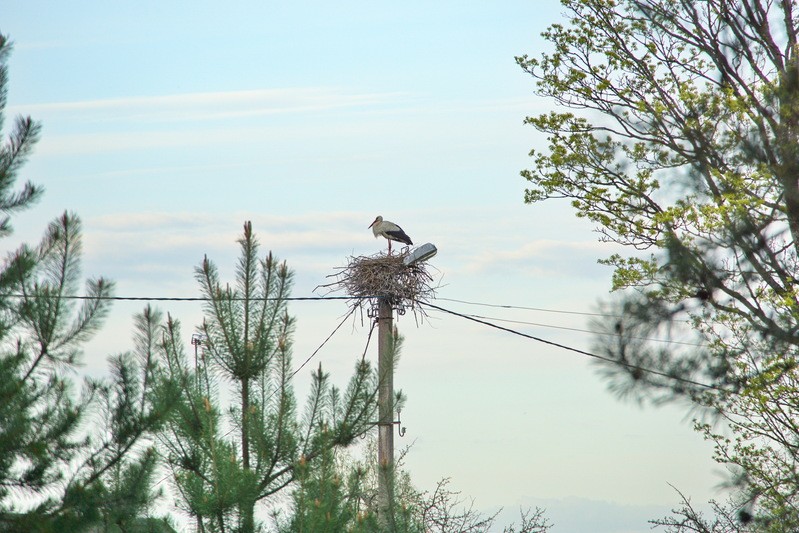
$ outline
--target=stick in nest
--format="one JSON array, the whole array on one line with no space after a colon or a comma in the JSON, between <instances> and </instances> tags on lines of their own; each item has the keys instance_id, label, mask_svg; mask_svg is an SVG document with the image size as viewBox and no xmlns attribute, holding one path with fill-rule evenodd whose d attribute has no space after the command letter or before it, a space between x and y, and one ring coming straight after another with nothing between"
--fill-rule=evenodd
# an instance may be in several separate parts
<instances>
[{"instance_id":1,"label":"stick in nest","mask_svg":"<svg viewBox=\"0 0 799 533\"><path fill-rule=\"evenodd\" d=\"M431 284L433 278L427 270L425 263L405 265L403 261L405 254L393 255L380 254L373 256L349 257L347 266L340 268L338 273L327 277L337 278L335 282L320 287L328 288L330 292L343 291L352 298L350 305L354 307L360 305L364 299L374 300L385 299L395 308L410 308L415 311L420 309L419 303L427 301L434 296L435 291Z\"/></svg>"}]
</instances>

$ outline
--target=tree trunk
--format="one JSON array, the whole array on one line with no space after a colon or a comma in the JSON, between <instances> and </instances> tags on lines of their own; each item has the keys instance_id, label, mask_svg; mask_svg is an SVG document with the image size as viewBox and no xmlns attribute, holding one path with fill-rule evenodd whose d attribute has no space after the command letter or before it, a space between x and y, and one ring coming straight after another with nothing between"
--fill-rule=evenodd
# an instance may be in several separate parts
<instances>
[{"instance_id":1,"label":"tree trunk","mask_svg":"<svg viewBox=\"0 0 799 533\"><path fill-rule=\"evenodd\" d=\"M241 416L242 446L242 466L245 471L250 471L249 426L248 420L250 415L249 411L250 407L249 396L249 379L245 377L242 381L241 396ZM241 502L240 507L242 533L254 533L254 502L247 500Z\"/></svg>"}]
</instances>

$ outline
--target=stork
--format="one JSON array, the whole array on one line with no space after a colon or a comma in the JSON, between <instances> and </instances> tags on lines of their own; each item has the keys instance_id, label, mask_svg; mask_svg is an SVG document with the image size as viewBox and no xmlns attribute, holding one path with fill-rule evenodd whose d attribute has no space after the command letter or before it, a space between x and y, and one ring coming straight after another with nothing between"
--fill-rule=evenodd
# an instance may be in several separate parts
<instances>
[{"instance_id":1,"label":"stork","mask_svg":"<svg viewBox=\"0 0 799 533\"><path fill-rule=\"evenodd\" d=\"M377 216L369 227L372 229L375 238L381 236L388 240L388 253L391 254L391 241L397 241L409 245L413 244L409 236L404 232L400 226L389 221L384 221L382 216Z\"/></svg>"}]
</instances>

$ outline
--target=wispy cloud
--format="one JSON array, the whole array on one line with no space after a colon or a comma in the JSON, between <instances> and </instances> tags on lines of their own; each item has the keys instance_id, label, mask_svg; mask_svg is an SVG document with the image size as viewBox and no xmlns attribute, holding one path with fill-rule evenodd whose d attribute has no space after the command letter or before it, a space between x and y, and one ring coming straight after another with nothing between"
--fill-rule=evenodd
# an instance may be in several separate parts
<instances>
[{"instance_id":1,"label":"wispy cloud","mask_svg":"<svg viewBox=\"0 0 799 533\"><path fill-rule=\"evenodd\" d=\"M188 265L195 265L206 254L221 265L232 264L238 252L236 241L241 235L243 221L250 220L264 252L271 250L282 259L287 259L292 267L314 274L318 280L346 263L346 256L374 253L386 247L382 239L377 242L366 227L376 213L336 211L299 213L295 215L274 215L249 213L203 214L184 212L121 213L86 219L87 253L96 258L115 257L125 269L144 264L173 265L183 273ZM455 275L508 279L517 277L590 279L604 268L597 265L597 259L611 253L606 245L591 240L569 241L528 237L523 232L498 238L501 227L490 221L494 218L483 214L477 218L485 217L485 224L472 224L467 238L463 237L462 216L423 214L406 213L404 218L397 220L411 233L417 244L433 241L441 252L435 263Z\"/></svg>"},{"instance_id":2,"label":"wispy cloud","mask_svg":"<svg viewBox=\"0 0 799 533\"><path fill-rule=\"evenodd\" d=\"M326 138L340 138L348 133L361 136L364 128L371 131L372 126L363 124L363 114L384 113L413 106L418 97L407 93L393 92L366 92L327 87L297 87L289 88L192 93L44 103L20 104L9 107L9 113L28 115L44 122L49 129L37 148L37 154L53 156L138 150L156 150L192 147L198 149L221 146L258 144L271 146L292 140L301 146L309 137L322 135ZM320 115L329 112L334 119L320 122ZM351 114L349 119L340 118L339 111Z\"/></svg>"},{"instance_id":3,"label":"wispy cloud","mask_svg":"<svg viewBox=\"0 0 799 533\"><path fill-rule=\"evenodd\" d=\"M597 259L609 255L609 248L603 243L595 241L576 241L537 240L506 249L480 253L471 258L465 270L472 273L495 271L515 271L540 276L590 276L597 271Z\"/></svg>"},{"instance_id":4,"label":"wispy cloud","mask_svg":"<svg viewBox=\"0 0 799 533\"><path fill-rule=\"evenodd\" d=\"M370 92L337 87L288 87L127 97L59 102L44 102L9 106L11 115L29 115L46 123L47 132L37 147L37 154L51 156L161 150L193 149L202 150L223 146L248 147L272 147L280 146L279 154L302 149L314 138L323 146L349 141L360 146L373 144L375 139L391 139L395 142L418 142L424 151L424 139L435 140L447 135L455 143L463 131L462 117L470 116L474 122L490 117L483 132L489 131L497 113L511 114L520 129L522 118L534 108L535 99L452 100L445 103L432 101L429 95L405 92ZM485 149L488 145L504 143L495 133L476 138L469 137L470 149ZM345 157L378 158L375 154L348 149L336 151L338 157Z\"/></svg>"},{"instance_id":5,"label":"wispy cloud","mask_svg":"<svg viewBox=\"0 0 799 533\"><path fill-rule=\"evenodd\" d=\"M165 95L143 96L62 102L22 104L8 107L11 113L52 116L60 114L81 115L86 119L91 118L95 119L132 120L154 122L199 121L254 117L276 114L305 113L337 109L394 105L408 101L411 97L408 93L382 93L352 92L337 88L321 87L296 87L288 88L245 90L217 92L201 92Z\"/></svg>"},{"instance_id":6,"label":"wispy cloud","mask_svg":"<svg viewBox=\"0 0 799 533\"><path fill-rule=\"evenodd\" d=\"M233 276L232 268L239 254L237 240L241 237L244 220L251 220L254 231L261 245L261 257L272 250L281 261L285 259L298 276L298 290L300 294L308 294L339 266L345 264L347 254L371 253L384 247L383 243L376 243L367 226L371 219L363 213L347 212L309 213L292 216L257 215L241 213L218 215L211 214L150 212L146 213L124 213L84 219L84 247L91 272L99 272L113 279L124 280L127 287L134 283L139 291L162 292L169 290L194 290L192 272L206 254L218 267L226 280Z\"/></svg>"},{"instance_id":7,"label":"wispy cloud","mask_svg":"<svg viewBox=\"0 0 799 533\"><path fill-rule=\"evenodd\" d=\"M251 220L256 235L265 248L277 250L281 256L288 254L310 255L327 252L332 249L349 250L358 245L368 243L372 236L366 229L367 223L363 214L334 212L288 216L257 215L247 214L216 216L206 214L199 216L195 213L125 213L92 218L86 221L87 231L91 238L87 245L87 252L101 255L129 253L133 255L148 256L152 254L183 255L225 250L232 251L236 248L235 241L241 236L244 220Z\"/></svg>"}]
</instances>

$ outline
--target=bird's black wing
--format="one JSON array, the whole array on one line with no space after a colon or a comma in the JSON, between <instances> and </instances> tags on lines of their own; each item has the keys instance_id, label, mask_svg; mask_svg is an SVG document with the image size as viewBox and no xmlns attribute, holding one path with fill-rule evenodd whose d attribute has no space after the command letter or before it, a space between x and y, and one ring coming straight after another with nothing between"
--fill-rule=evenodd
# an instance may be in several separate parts
<instances>
[{"instance_id":1,"label":"bird's black wing","mask_svg":"<svg viewBox=\"0 0 799 533\"><path fill-rule=\"evenodd\" d=\"M397 230L389 231L385 231L385 234L392 240L396 241L401 242L407 245L411 245L413 244L409 236L400 228Z\"/></svg>"}]
</instances>

